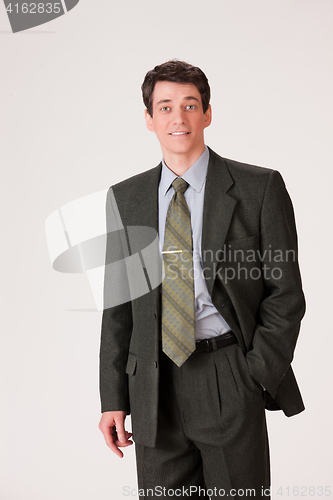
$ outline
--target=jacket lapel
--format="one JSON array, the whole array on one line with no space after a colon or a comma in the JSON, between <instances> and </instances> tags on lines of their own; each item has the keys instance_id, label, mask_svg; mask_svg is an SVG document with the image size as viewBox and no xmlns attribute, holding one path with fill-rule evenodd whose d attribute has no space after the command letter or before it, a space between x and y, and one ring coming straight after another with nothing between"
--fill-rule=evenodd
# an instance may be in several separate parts
<instances>
[{"instance_id":1,"label":"jacket lapel","mask_svg":"<svg viewBox=\"0 0 333 500\"><path fill-rule=\"evenodd\" d=\"M207 173L203 215L202 244L202 254L204 273L208 290L211 296L214 282L218 260L218 251L222 249L228 232L236 202L227 192L234 182L223 159L209 148L210 156Z\"/></svg>"},{"instance_id":2,"label":"jacket lapel","mask_svg":"<svg viewBox=\"0 0 333 500\"><path fill-rule=\"evenodd\" d=\"M205 189L205 195L203 215L202 244L202 254L204 273L208 290L211 296L218 262L218 251L222 249L228 232L236 202L227 192L234 182L223 159L208 147L210 154ZM135 213L131 213L129 219L131 225L146 226L154 229L158 234L158 189L161 173L162 164L160 163L157 167L147 172L147 176L140 177L140 185L136 184L133 194ZM156 286L152 291L151 295L158 312L160 300L160 286ZM128 222L125 214L125 224Z\"/></svg>"}]
</instances>

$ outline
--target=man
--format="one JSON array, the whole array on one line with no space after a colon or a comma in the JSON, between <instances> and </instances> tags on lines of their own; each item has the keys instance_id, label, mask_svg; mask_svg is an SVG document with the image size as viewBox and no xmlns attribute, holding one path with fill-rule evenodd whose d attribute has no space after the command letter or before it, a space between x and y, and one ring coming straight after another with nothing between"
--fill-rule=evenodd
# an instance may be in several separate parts
<instances>
[{"instance_id":1,"label":"man","mask_svg":"<svg viewBox=\"0 0 333 500\"><path fill-rule=\"evenodd\" d=\"M288 417L305 409L290 365L305 307L297 259L297 239L292 205L280 174L276 171L223 159L204 144L204 130L211 122L210 90L207 78L201 70L184 62L173 60L156 67L146 75L142 87L147 128L156 133L164 158L158 166L118 184L109 191L107 214L118 212L119 227L146 226L158 230L164 269L163 283L137 298L105 309L103 314L100 357L102 416L99 426L109 447L119 456L124 456L120 448L132 445L131 436L124 428L125 416L131 413L137 460L138 484L142 498L179 497L202 498L205 487L210 497L231 496L238 498L246 496L269 497L270 478L265 409L282 409ZM105 294L109 287L106 273ZM109 238L108 249L113 245Z\"/></svg>"}]
</instances>

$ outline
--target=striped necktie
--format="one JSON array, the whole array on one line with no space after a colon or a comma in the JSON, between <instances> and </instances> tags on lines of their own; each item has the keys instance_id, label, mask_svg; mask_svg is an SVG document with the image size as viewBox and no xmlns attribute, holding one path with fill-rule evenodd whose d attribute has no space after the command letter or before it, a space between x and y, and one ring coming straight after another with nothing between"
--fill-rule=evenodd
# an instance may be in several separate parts
<instances>
[{"instance_id":1,"label":"striped necktie","mask_svg":"<svg viewBox=\"0 0 333 500\"><path fill-rule=\"evenodd\" d=\"M163 251L164 277L162 284L162 350L180 367L195 349L195 313L194 298L193 253L190 213L184 195L188 185L186 181L178 177L172 183L175 192L169 206L166 219Z\"/></svg>"}]
</instances>

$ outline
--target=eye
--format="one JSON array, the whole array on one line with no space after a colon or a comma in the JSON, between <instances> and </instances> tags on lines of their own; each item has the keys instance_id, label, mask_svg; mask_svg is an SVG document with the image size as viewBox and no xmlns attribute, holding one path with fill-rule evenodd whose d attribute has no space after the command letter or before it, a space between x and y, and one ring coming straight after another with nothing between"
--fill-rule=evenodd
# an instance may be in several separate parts
<instances>
[{"instance_id":1,"label":"eye","mask_svg":"<svg viewBox=\"0 0 333 500\"><path fill-rule=\"evenodd\" d=\"M162 111L166 111L170 110L170 107L164 106L166 107L162 107L161 110Z\"/></svg>"},{"instance_id":2,"label":"eye","mask_svg":"<svg viewBox=\"0 0 333 500\"><path fill-rule=\"evenodd\" d=\"M195 109L195 105L188 105L187 104L186 109Z\"/></svg>"}]
</instances>

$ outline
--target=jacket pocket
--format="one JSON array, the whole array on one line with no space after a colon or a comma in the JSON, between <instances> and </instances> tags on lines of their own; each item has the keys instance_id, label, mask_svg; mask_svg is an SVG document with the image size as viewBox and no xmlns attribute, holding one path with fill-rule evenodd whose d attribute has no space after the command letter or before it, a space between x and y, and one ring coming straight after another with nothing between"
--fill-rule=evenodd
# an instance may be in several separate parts
<instances>
[{"instance_id":1,"label":"jacket pocket","mask_svg":"<svg viewBox=\"0 0 333 500\"><path fill-rule=\"evenodd\" d=\"M228 249L245 249L243 250L252 249L258 249L260 245L260 234L258 233L254 235L249 237L233 240L226 240L224 244L227 248Z\"/></svg>"},{"instance_id":2,"label":"jacket pocket","mask_svg":"<svg viewBox=\"0 0 333 500\"><path fill-rule=\"evenodd\" d=\"M126 366L126 370L125 370L128 375L134 375L136 370L137 362L137 360L136 355L130 352L129 352Z\"/></svg>"}]
</instances>

